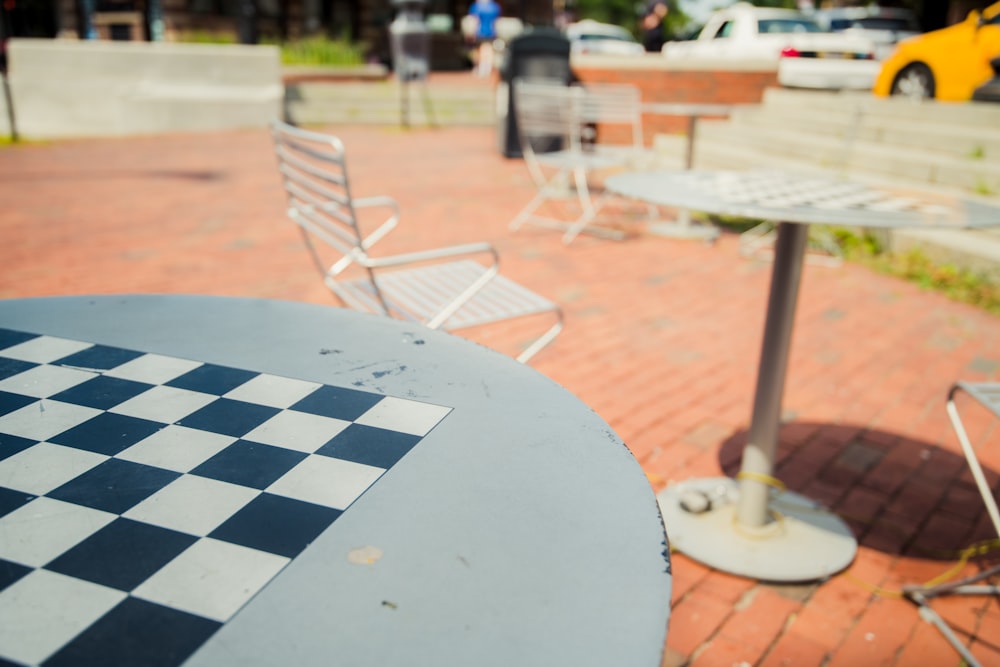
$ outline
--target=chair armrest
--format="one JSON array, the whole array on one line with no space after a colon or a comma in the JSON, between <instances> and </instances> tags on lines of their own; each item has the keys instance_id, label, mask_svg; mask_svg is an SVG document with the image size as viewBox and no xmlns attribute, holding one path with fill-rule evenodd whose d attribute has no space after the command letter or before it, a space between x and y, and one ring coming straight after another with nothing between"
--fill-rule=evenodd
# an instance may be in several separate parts
<instances>
[{"instance_id":1,"label":"chair armrest","mask_svg":"<svg viewBox=\"0 0 1000 667\"><path fill-rule=\"evenodd\" d=\"M376 258L366 257L356 257L355 261L367 268L375 269L399 266L414 263L471 254L486 253L491 255L493 259L490 266L496 266L499 261L499 255L491 243L482 242L437 248L422 251L418 251Z\"/></svg>"},{"instance_id":2,"label":"chair armrest","mask_svg":"<svg viewBox=\"0 0 1000 667\"><path fill-rule=\"evenodd\" d=\"M370 196L372 197L356 198L352 202L355 209L384 207L390 209L391 215L373 231L363 239L362 246L366 249L370 248L381 239L398 224L401 215L400 208L396 200L391 197L385 196Z\"/></svg>"},{"instance_id":3,"label":"chair armrest","mask_svg":"<svg viewBox=\"0 0 1000 667\"><path fill-rule=\"evenodd\" d=\"M376 269L430 261L459 256L487 253L491 256L492 260L483 273L468 285L448 304L423 323L431 329L438 329L464 305L490 282L499 272L499 254L491 243L482 242L433 249L377 258L355 257L356 261L370 269Z\"/></svg>"},{"instance_id":4,"label":"chair armrest","mask_svg":"<svg viewBox=\"0 0 1000 667\"><path fill-rule=\"evenodd\" d=\"M391 212L388 218L366 236L362 236L360 243L362 249L367 251L397 226L401 215L400 208L396 200L388 196L373 196L362 198L352 199L352 205L355 211L366 208L388 208ZM357 262L367 266L358 256L362 253L353 252L347 254L336 262L328 269L327 273L336 276L348 268L352 263ZM357 223L357 215L354 219Z\"/></svg>"}]
</instances>

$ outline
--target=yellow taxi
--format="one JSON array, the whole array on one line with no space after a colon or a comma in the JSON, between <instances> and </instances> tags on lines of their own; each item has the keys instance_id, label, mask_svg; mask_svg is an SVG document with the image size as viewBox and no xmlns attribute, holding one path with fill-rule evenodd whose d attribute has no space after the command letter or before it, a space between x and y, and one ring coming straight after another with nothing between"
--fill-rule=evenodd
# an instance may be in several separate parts
<instances>
[{"instance_id":1,"label":"yellow taxi","mask_svg":"<svg viewBox=\"0 0 1000 667\"><path fill-rule=\"evenodd\" d=\"M946 28L926 33L900 42L892 54L884 60L872 90L878 96L902 95L920 98L932 98L944 101L965 101L971 98L974 90L992 78L995 74L989 61L1000 56L1000 2L996 2L980 12L973 10L964 21Z\"/></svg>"}]
</instances>

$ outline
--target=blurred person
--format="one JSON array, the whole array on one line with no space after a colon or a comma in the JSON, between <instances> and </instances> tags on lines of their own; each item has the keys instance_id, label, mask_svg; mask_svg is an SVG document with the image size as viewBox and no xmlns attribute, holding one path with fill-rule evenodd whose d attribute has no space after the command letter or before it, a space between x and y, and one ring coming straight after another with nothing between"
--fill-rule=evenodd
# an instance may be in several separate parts
<instances>
[{"instance_id":1,"label":"blurred person","mask_svg":"<svg viewBox=\"0 0 1000 667\"><path fill-rule=\"evenodd\" d=\"M478 47L477 72L478 76L487 76L492 72L494 55L493 42L497 38L496 29L496 22L502 12L499 4L494 0L476 0L469 8L469 15L476 20L476 27L474 35L474 39Z\"/></svg>"},{"instance_id":2,"label":"blurred person","mask_svg":"<svg viewBox=\"0 0 1000 667\"><path fill-rule=\"evenodd\" d=\"M644 47L647 52L660 52L664 42L663 31L663 22L669 10L665 0L649 0L646 4L642 20L643 42Z\"/></svg>"}]
</instances>

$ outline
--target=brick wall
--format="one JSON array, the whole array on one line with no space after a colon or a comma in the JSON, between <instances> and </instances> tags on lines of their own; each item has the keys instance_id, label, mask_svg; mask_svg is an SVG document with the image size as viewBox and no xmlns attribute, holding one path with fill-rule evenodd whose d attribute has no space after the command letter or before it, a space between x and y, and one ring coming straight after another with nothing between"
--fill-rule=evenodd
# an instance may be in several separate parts
<instances>
[{"instance_id":1,"label":"brick wall","mask_svg":"<svg viewBox=\"0 0 1000 667\"><path fill-rule=\"evenodd\" d=\"M582 83L592 82L633 84L641 89L643 103L755 104L761 102L765 88L778 86L776 64L765 62L722 63L717 61L707 61L699 64L670 62L654 54L639 59L592 56L573 57L572 66L573 72ZM643 119L643 127L646 143L650 144L656 134L678 134L686 132L687 118L654 114L646 114ZM627 128L621 127L598 128L603 141L627 143L631 140Z\"/></svg>"}]
</instances>

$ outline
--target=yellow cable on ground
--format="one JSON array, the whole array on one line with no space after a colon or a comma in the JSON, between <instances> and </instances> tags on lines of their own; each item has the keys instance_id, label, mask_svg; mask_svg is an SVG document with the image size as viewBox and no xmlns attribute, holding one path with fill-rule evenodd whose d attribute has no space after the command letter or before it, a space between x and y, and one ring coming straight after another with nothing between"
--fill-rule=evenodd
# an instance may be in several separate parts
<instances>
[{"instance_id":1,"label":"yellow cable on ground","mask_svg":"<svg viewBox=\"0 0 1000 667\"><path fill-rule=\"evenodd\" d=\"M968 547L955 552L939 552L940 556L953 555L958 559L956 563L940 574L920 585L925 588L934 587L950 579L963 569L970 559L977 556L983 556L993 551L1000 549L1000 539L991 539L975 543ZM779 479L771 475L749 471L740 471L736 476L736 480L747 479L762 483L781 493L787 491L787 486ZM905 594L900 590L890 590L868 583L849 573L845 572L841 575L875 594L885 597L900 598ZM769 508L769 512L776 521L781 522L784 516L779 512ZM734 526L747 537L756 537L751 533L744 531L740 531L734 516Z\"/></svg>"},{"instance_id":2,"label":"yellow cable on ground","mask_svg":"<svg viewBox=\"0 0 1000 667\"><path fill-rule=\"evenodd\" d=\"M781 492L787 491L787 487L782 481L770 475L762 473L758 473L750 471L740 471L735 478L738 480L747 479L765 484Z\"/></svg>"}]
</instances>

